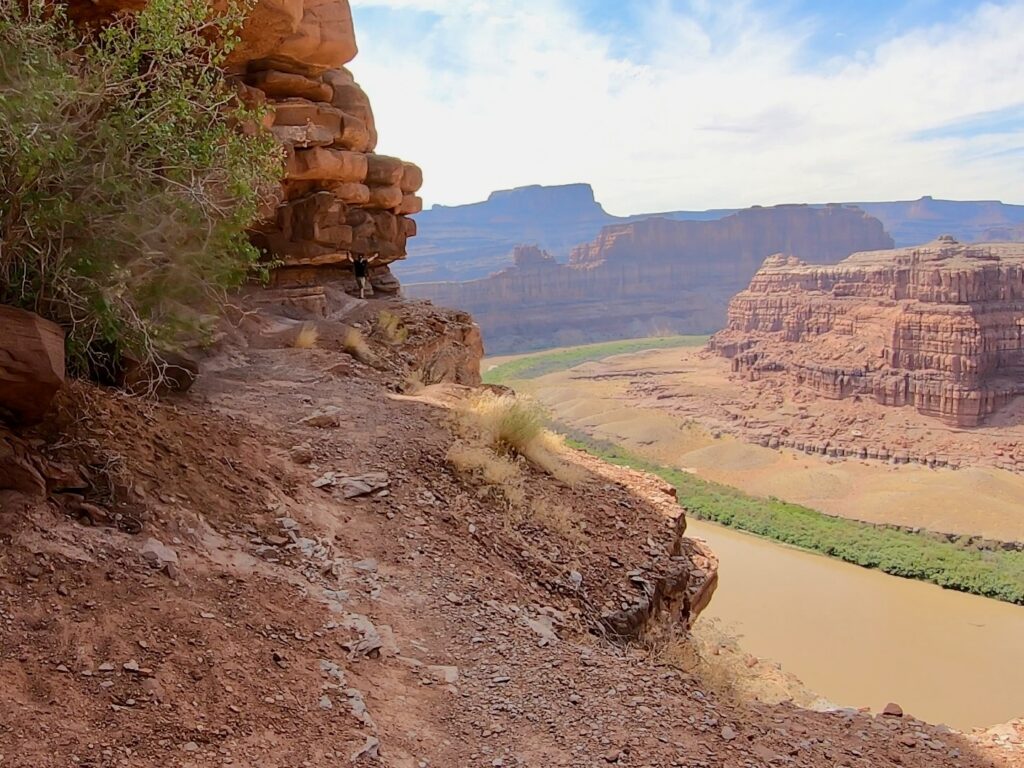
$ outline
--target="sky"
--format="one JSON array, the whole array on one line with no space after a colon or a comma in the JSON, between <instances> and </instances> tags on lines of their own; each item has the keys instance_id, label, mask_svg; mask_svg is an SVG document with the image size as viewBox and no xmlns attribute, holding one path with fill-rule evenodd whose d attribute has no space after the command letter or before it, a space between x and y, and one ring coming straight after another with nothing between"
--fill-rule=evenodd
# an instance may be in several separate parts
<instances>
[{"instance_id":1,"label":"sky","mask_svg":"<svg viewBox=\"0 0 1024 768\"><path fill-rule=\"evenodd\" d=\"M373 102L381 139L378 151L416 162L424 168L426 203L459 204L485 199L492 190L532 184L592 183L599 200L614 214L804 202L904 200L922 196L1024 203L1024 0L829 0L381 0L352 0L360 55L349 65Z\"/></svg>"}]
</instances>

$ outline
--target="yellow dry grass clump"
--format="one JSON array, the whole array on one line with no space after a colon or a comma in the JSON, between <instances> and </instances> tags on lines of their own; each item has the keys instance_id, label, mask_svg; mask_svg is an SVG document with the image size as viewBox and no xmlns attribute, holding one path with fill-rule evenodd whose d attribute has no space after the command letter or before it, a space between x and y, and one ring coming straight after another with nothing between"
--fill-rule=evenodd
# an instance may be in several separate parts
<instances>
[{"instance_id":1,"label":"yellow dry grass clump","mask_svg":"<svg viewBox=\"0 0 1024 768\"><path fill-rule=\"evenodd\" d=\"M385 342L392 346L404 343L408 339L409 333L408 329L403 325L401 319L396 315L385 310L379 313L375 325L375 330L379 336L383 338Z\"/></svg>"},{"instance_id":2,"label":"yellow dry grass clump","mask_svg":"<svg viewBox=\"0 0 1024 768\"><path fill-rule=\"evenodd\" d=\"M319 332L317 328L311 324L306 323L298 333L292 344L293 348L302 349L311 349L316 347L319 339Z\"/></svg>"},{"instance_id":3,"label":"yellow dry grass clump","mask_svg":"<svg viewBox=\"0 0 1024 768\"><path fill-rule=\"evenodd\" d=\"M583 478L582 472L568 463L563 457L565 450L562 439L547 429L543 411L535 401L515 394L495 394L491 392L484 392L469 400L463 410L462 417L464 428L476 433L481 440L501 455L521 456L538 468L570 486L578 484Z\"/></svg>"},{"instance_id":4,"label":"yellow dry grass clump","mask_svg":"<svg viewBox=\"0 0 1024 768\"><path fill-rule=\"evenodd\" d=\"M375 359L375 356L363 336L357 328L352 327L347 329L342 340L342 349L353 357L363 363L372 364Z\"/></svg>"},{"instance_id":5,"label":"yellow dry grass clump","mask_svg":"<svg viewBox=\"0 0 1024 768\"><path fill-rule=\"evenodd\" d=\"M542 411L534 401L511 394L497 395L488 392L478 395L465 403L459 411L458 430L462 438L449 449L447 460L459 473L480 483L481 496L490 495L503 501L509 514L505 522L512 526L531 522L565 539L576 540L582 535L582 524L571 508L540 496L529 499L529 470L544 472L571 486L583 481L583 472L563 459L566 450L560 438L547 429Z\"/></svg>"}]
</instances>

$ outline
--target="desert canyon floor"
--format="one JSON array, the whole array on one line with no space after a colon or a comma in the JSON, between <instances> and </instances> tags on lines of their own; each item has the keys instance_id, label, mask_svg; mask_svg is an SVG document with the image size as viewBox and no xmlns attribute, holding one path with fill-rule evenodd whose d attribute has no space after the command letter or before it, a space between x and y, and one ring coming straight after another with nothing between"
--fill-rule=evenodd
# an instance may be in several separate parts
<instances>
[{"instance_id":1,"label":"desert canyon floor","mask_svg":"<svg viewBox=\"0 0 1024 768\"><path fill-rule=\"evenodd\" d=\"M622 355L533 379L515 382L516 389L533 395L550 408L559 421L662 462L761 496L773 496L829 513L872 522L919 527L933 531L977 535L1010 542L1024 540L1024 473L1010 471L1004 457L1024 441L1024 403L1011 403L981 428L965 429L948 426L908 408L891 408L865 400L828 400L791 391L776 381L747 382L731 375L729 361L699 348L681 348ZM834 456L783 447L782 441L839 446L845 441L888 447L891 453L905 456L907 463ZM510 358L489 358L484 367L494 366ZM938 459L944 466L927 466L928 459Z\"/></svg>"},{"instance_id":2,"label":"desert canyon floor","mask_svg":"<svg viewBox=\"0 0 1024 768\"><path fill-rule=\"evenodd\" d=\"M1000 425L971 429L950 428L911 409L885 407L866 402L820 400L761 381L754 386L731 375L729 361L694 346L616 355L537 377L510 381L517 390L535 396L563 427L627 449L634 454L761 497L773 497L853 519L1017 543L1024 537L1024 475L995 467L998 452L1024 438L1024 428L1011 426L1015 405L999 413ZM868 704L887 690L931 716L964 726L1014 716L1024 707L1024 676L1016 676L1024 661L1018 638L1024 633L1024 608L878 573L709 523L691 520L690 534L706 539L721 561L719 590L702 619L755 655L775 660L819 694L845 704ZM911 454L932 455L961 456L959 469L809 453L779 446L778 436L820 444L829 435L837 445L852 431L859 441L874 440ZM931 665L972 671L967 676L935 678ZM529 356L487 358L484 371L512 360L525 361ZM775 607L784 603L785 622ZM836 665L837 654L850 663Z\"/></svg>"}]
</instances>

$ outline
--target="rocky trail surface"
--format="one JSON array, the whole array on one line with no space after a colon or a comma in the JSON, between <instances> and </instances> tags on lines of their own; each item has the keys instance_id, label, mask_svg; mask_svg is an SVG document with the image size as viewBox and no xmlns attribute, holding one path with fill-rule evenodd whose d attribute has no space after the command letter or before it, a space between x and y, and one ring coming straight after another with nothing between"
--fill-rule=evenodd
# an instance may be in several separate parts
<instances>
[{"instance_id":1,"label":"rocky trail surface","mask_svg":"<svg viewBox=\"0 0 1024 768\"><path fill-rule=\"evenodd\" d=\"M532 500L566 508L574 533L558 534L543 525L509 520L508 511L445 462L455 432L450 404L467 395L463 385L442 384L402 395L409 368L443 370L451 380L472 356L473 338L463 327L438 344L436 328L458 325L427 307L370 301L349 309L341 320L317 321L317 348L296 343L294 318L261 318L244 338L224 341L189 395L155 404L76 384L62 396L60 416L17 442L37 453L48 482L47 496L0 490L0 767L73 766L480 766L849 766L1020 766L1020 732L1013 725L969 737L898 715L873 717L859 712L824 713L732 700L685 671L658 663L654 643L614 643L607 617L641 618L645 583L666 584L669 565L686 565L684 606L664 602L672 617L696 610L713 575L714 561L692 541L673 559L675 505L660 481L578 456L581 480L571 487L530 467L528 489ZM399 344L376 340L369 324L382 308L401 316L409 336ZM342 351L342 340L353 325L365 328L373 366Z\"/></svg>"}]
</instances>

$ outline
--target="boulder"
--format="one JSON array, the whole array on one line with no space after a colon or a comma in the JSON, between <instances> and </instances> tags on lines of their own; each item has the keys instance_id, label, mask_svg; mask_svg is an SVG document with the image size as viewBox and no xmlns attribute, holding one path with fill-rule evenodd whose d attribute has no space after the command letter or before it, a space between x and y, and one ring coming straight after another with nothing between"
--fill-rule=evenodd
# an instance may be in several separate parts
<instances>
[{"instance_id":1,"label":"boulder","mask_svg":"<svg viewBox=\"0 0 1024 768\"><path fill-rule=\"evenodd\" d=\"M293 74L314 75L349 62L356 56L357 48L349 0L257 0L241 32L241 42L229 57L229 66L237 70L275 70Z\"/></svg>"},{"instance_id":2,"label":"boulder","mask_svg":"<svg viewBox=\"0 0 1024 768\"><path fill-rule=\"evenodd\" d=\"M7 306L0 306L0 421L16 424L32 424L42 420L57 392L63 384L65 375L64 333L60 327L32 313Z\"/></svg>"},{"instance_id":3,"label":"boulder","mask_svg":"<svg viewBox=\"0 0 1024 768\"><path fill-rule=\"evenodd\" d=\"M41 471L41 467L34 454L26 443L0 425L0 491L10 491L30 497L44 497L48 487Z\"/></svg>"}]
</instances>

